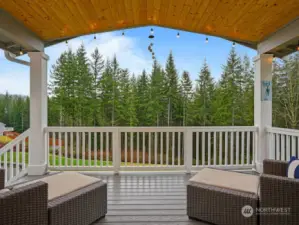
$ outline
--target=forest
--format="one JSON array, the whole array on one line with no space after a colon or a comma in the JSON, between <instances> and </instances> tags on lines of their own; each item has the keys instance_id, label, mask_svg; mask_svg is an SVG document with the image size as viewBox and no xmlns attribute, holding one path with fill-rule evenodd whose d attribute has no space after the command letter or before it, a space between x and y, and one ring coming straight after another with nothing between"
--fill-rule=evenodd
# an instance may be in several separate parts
<instances>
[{"instance_id":1,"label":"forest","mask_svg":"<svg viewBox=\"0 0 299 225\"><path fill-rule=\"evenodd\" d=\"M254 73L252 60L248 56L240 57L233 46L227 57L226 63L222 67L222 73L219 79L215 80L206 60L199 66L197 78L192 80L187 69L180 74L176 70L175 57L170 50L166 65L161 65L157 60L153 61L152 69L149 74L145 70L140 74L132 74L127 68L121 68L116 55L111 59L104 59L99 49L95 48L91 55L87 55L85 47L81 45L77 50L70 49L62 54L50 70L50 75L48 101L48 126L238 126L253 125L254 115L253 111L254 103L253 97ZM295 53L284 60L275 58L273 65L273 126L292 128L298 128L299 122L299 92L298 88L299 66L299 54ZM18 96L7 93L0 95L0 121L13 128L20 133L29 128L29 96Z\"/></svg>"}]
</instances>

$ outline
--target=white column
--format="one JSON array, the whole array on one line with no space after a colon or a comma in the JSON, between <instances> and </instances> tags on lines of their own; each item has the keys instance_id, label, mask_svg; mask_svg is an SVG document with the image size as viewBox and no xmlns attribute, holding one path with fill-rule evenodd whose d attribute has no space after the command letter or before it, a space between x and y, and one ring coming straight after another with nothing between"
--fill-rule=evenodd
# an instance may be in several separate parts
<instances>
[{"instance_id":1,"label":"white column","mask_svg":"<svg viewBox=\"0 0 299 225\"><path fill-rule=\"evenodd\" d=\"M256 56L254 60L255 64L255 70L254 93L254 124L259 128L258 134L256 140L256 152L255 157L256 169L259 173L263 171L263 160L268 157L268 149L267 136L265 131L265 127L272 126L272 68L273 54L262 54L257 56Z\"/></svg>"},{"instance_id":2,"label":"white column","mask_svg":"<svg viewBox=\"0 0 299 225\"><path fill-rule=\"evenodd\" d=\"M29 158L28 175L40 175L44 174L47 170L47 162L46 143L46 139L44 133L44 128L47 127L47 123L48 119L47 114L48 109L47 102L47 66L48 56L42 52L29 52L28 54L30 58L30 126L29 149Z\"/></svg>"}]
</instances>

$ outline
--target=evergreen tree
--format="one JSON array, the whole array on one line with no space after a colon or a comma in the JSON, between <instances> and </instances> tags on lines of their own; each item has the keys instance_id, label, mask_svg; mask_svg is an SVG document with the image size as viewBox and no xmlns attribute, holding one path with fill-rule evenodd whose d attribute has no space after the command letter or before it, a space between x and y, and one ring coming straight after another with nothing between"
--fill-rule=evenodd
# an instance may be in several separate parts
<instances>
[{"instance_id":1,"label":"evergreen tree","mask_svg":"<svg viewBox=\"0 0 299 225\"><path fill-rule=\"evenodd\" d=\"M196 125L208 126L213 124L213 111L212 104L214 96L214 83L207 63L205 59L197 80L196 81L196 89L194 98L193 109L193 124Z\"/></svg>"},{"instance_id":2,"label":"evergreen tree","mask_svg":"<svg viewBox=\"0 0 299 225\"><path fill-rule=\"evenodd\" d=\"M183 115L182 113L183 122L183 126L187 126L192 123L191 114L191 109L190 105L192 100L193 95L192 91L192 81L191 81L189 73L187 71L183 71L181 82L181 91L183 106L182 104L183 110Z\"/></svg>"}]
</instances>

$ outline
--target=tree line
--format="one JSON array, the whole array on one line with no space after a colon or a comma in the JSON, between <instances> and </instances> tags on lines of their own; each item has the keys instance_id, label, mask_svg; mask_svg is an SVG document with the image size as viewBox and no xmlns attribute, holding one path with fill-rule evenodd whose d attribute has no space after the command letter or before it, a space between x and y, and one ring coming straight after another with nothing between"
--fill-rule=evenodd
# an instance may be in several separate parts
<instances>
[{"instance_id":1,"label":"tree line","mask_svg":"<svg viewBox=\"0 0 299 225\"><path fill-rule=\"evenodd\" d=\"M212 75L207 60L201 65L196 80L191 80L189 71L185 70L180 75L176 68L174 56L170 51L165 66L161 65L157 60L153 61L152 70L148 74L145 70L140 74L131 74L129 70L120 66L116 56L111 59L104 59L99 49L95 48L91 55L87 55L85 47L81 45L76 51L70 49L62 53L51 69L50 76L48 100L48 120L49 126L217 126L232 126L253 125L254 116L253 112L254 102L254 74L252 62L248 56L242 57L232 48L222 69L221 77L216 81ZM283 60L275 60L273 70L273 125L281 127L298 128L299 122L299 92L298 88L299 66L299 54L296 53ZM29 128L29 97L6 94L0 96L0 121L15 128L16 131L21 132Z\"/></svg>"}]
</instances>

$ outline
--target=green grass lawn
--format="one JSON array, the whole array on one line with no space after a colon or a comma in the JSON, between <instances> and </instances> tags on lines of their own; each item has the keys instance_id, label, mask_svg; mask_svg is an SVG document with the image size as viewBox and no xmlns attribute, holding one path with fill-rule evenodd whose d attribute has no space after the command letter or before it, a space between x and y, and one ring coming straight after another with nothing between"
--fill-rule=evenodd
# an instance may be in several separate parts
<instances>
[{"instance_id":1,"label":"green grass lawn","mask_svg":"<svg viewBox=\"0 0 299 225\"><path fill-rule=\"evenodd\" d=\"M89 164L88 160L84 160L80 159L79 160L75 159L73 159L73 166L81 166L86 165L84 166L89 166ZM63 155L61 158L61 166L70 166L71 164L71 159L69 158L65 158ZM58 166L60 161L59 160L59 156L55 155L54 164L55 162L54 166ZM53 156L51 153L49 156L49 166L53 166ZM16 162L17 155L14 151L13 154L13 162ZM28 164L28 153L25 153L25 164ZM22 160L22 153L19 153L19 161L21 164ZM90 166L95 166L95 163L93 159L92 158ZM96 164L97 166L101 166L101 162L98 160L97 159ZM10 162L10 153L8 153L7 156L7 161ZM112 162L108 161L108 166L112 166ZM106 166L107 165L106 161L104 161L102 166ZM4 159L4 155L2 155L1 160L3 163Z\"/></svg>"}]
</instances>

